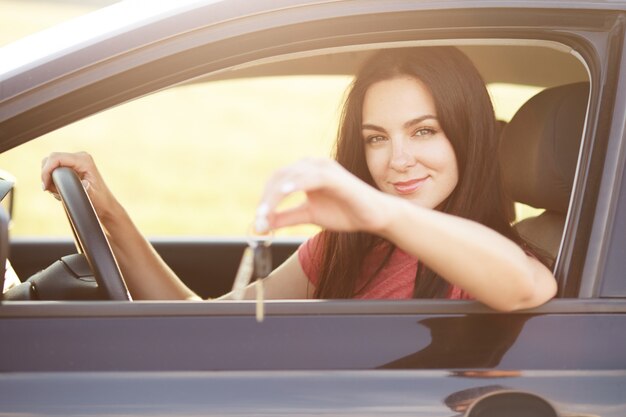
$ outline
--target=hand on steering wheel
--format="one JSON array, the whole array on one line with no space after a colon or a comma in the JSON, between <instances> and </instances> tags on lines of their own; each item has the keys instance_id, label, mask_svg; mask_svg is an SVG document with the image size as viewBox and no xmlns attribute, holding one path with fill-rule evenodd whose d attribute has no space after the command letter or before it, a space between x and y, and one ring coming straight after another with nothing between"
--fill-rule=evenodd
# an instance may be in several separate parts
<instances>
[{"instance_id":1,"label":"hand on steering wheel","mask_svg":"<svg viewBox=\"0 0 626 417\"><path fill-rule=\"evenodd\" d=\"M129 293L114 255L89 197L76 173L71 168L59 167L52 172L52 179L60 197L73 230L75 239L82 252L86 257L99 287L110 300L132 300Z\"/></svg>"}]
</instances>

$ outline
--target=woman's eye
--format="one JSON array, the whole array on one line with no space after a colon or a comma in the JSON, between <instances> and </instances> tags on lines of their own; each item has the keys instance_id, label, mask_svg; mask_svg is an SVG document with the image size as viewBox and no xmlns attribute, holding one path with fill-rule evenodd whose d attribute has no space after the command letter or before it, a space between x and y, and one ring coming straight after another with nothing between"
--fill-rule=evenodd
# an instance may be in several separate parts
<instances>
[{"instance_id":1,"label":"woman's eye","mask_svg":"<svg viewBox=\"0 0 626 417\"><path fill-rule=\"evenodd\" d=\"M420 128L415 131L413 136L424 136L431 135L435 133L435 130L431 128Z\"/></svg>"},{"instance_id":2,"label":"woman's eye","mask_svg":"<svg viewBox=\"0 0 626 417\"><path fill-rule=\"evenodd\" d=\"M385 137L383 136L377 135L375 136L370 136L366 138L366 143L371 144L376 144L385 141Z\"/></svg>"}]
</instances>

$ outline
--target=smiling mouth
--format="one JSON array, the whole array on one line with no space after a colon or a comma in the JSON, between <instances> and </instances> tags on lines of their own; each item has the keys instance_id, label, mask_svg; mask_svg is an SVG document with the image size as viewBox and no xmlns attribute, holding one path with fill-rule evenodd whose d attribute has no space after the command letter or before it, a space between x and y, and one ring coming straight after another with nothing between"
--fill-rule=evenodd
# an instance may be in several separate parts
<instances>
[{"instance_id":1,"label":"smiling mouth","mask_svg":"<svg viewBox=\"0 0 626 417\"><path fill-rule=\"evenodd\" d=\"M425 178L416 179L408 181L402 182L396 182L392 183L393 186L397 193L403 195L410 194L418 190L427 179L429 177L423 177Z\"/></svg>"}]
</instances>

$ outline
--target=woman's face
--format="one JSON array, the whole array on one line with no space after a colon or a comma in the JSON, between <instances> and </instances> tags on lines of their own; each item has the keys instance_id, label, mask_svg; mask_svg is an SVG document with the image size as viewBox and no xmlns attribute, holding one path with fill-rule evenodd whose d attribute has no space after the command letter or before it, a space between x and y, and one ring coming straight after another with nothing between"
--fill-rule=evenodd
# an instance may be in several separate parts
<instances>
[{"instance_id":1,"label":"woman's face","mask_svg":"<svg viewBox=\"0 0 626 417\"><path fill-rule=\"evenodd\" d=\"M458 182L458 168L455 154L451 144L439 124L433 98L420 80L406 76L381 81L370 86L366 93L362 113L362 136L365 143L365 153L368 169L378 188L383 192L404 198L420 206L436 209L451 194Z\"/></svg>"}]
</instances>

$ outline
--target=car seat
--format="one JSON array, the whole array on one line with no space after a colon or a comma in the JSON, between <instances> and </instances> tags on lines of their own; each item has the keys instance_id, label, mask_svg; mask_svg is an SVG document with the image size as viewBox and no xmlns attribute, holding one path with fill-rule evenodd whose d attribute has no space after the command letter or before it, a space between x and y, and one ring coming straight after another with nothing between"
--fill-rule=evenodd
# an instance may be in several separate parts
<instances>
[{"instance_id":1,"label":"car seat","mask_svg":"<svg viewBox=\"0 0 626 417\"><path fill-rule=\"evenodd\" d=\"M518 222L515 227L524 239L553 265L559 250L575 173L589 95L589 82L580 82L546 89L534 96L521 107L503 130L501 138L500 156L503 184L509 196L515 201L544 210L542 214Z\"/></svg>"}]
</instances>

